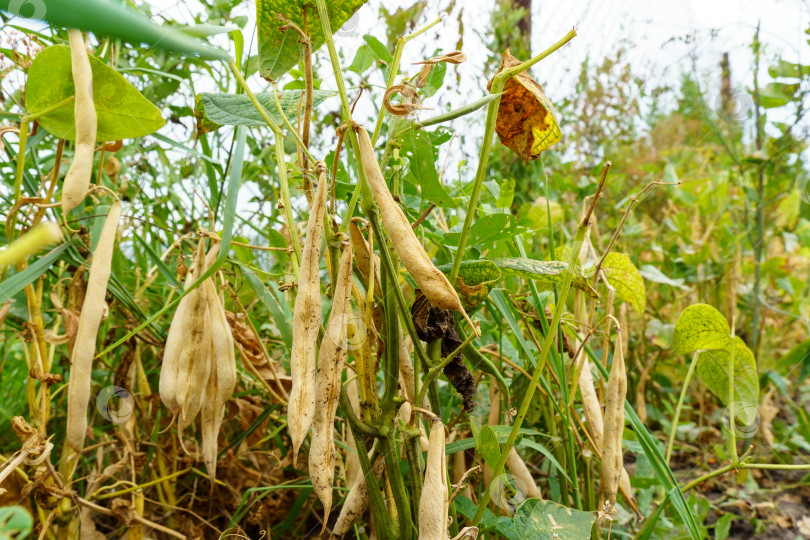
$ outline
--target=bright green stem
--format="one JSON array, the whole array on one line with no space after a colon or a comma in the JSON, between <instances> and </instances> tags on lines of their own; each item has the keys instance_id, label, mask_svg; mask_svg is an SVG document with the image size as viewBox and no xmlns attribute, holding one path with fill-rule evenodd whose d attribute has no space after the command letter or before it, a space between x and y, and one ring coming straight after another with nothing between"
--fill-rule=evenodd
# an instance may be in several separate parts
<instances>
[{"instance_id":1,"label":"bright green stem","mask_svg":"<svg viewBox=\"0 0 810 540\"><path fill-rule=\"evenodd\" d=\"M15 189L15 203L20 201L22 189L22 184L25 168L25 158L28 134L29 120L24 116L20 123L19 142L16 166Z\"/></svg>"},{"instance_id":2,"label":"bright green stem","mask_svg":"<svg viewBox=\"0 0 810 540\"><path fill-rule=\"evenodd\" d=\"M478 165L464 223L461 232L453 266L449 277L450 283L455 283L463 257L471 225L474 218L478 200L486 173L500 101L500 96L489 103L487 113L484 137L480 151ZM514 76L528 69L560 48L576 36L576 32L573 28L569 33L548 49L531 59L512 68L506 69L495 75L490 90L490 94L498 94L502 93L505 83Z\"/></svg>"},{"instance_id":3,"label":"bright green stem","mask_svg":"<svg viewBox=\"0 0 810 540\"><path fill-rule=\"evenodd\" d=\"M553 346L554 338L562 316L573 276L578 262L581 247L588 229L587 220L578 226L566 274L560 289L559 297L548 332L547 331L540 356L535 367L529 384L509 435L501 451L501 456L497 464L493 469L493 478L499 477L503 472L509 452L516 440L527 413L550 351ZM481 497L471 525L476 526L481 520L490 499L490 490L486 490Z\"/></svg>"},{"instance_id":4,"label":"bright green stem","mask_svg":"<svg viewBox=\"0 0 810 540\"><path fill-rule=\"evenodd\" d=\"M426 376L422 387L416 400L416 404L419 404L423 402L425 391L439 376L443 371L444 368L461 352L464 347L473 341L476 337L476 333L471 333L459 347L440 362L430 368Z\"/></svg>"},{"instance_id":5,"label":"bright green stem","mask_svg":"<svg viewBox=\"0 0 810 540\"><path fill-rule=\"evenodd\" d=\"M734 321L732 321L731 336L731 349L730 360L728 368L729 390L728 400L729 406L729 426L730 436L729 440L730 450L730 454L732 457L732 463L737 463L739 459L737 451L736 436L736 403L734 400L735 376L735 356L736 350Z\"/></svg>"},{"instance_id":6,"label":"bright green stem","mask_svg":"<svg viewBox=\"0 0 810 540\"><path fill-rule=\"evenodd\" d=\"M665 462L669 465L680 416L687 391L692 378L700 355L700 350L694 354L694 355L689 367L684 382L683 380L682 388L673 419L665 457Z\"/></svg>"}]
</instances>

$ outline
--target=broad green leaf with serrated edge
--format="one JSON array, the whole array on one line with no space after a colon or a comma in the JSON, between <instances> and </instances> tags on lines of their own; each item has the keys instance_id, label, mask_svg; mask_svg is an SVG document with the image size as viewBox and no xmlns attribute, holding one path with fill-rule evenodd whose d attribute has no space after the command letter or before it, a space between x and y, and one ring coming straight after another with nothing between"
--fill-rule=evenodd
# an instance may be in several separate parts
<instances>
[{"instance_id":1,"label":"broad green leaf with serrated edge","mask_svg":"<svg viewBox=\"0 0 810 540\"><path fill-rule=\"evenodd\" d=\"M203 133L214 130L223 125L266 126L266 123L247 95L243 94L224 94L202 93L196 96L195 103L195 116L197 120L198 132ZM286 118L293 124L297 122L300 99L303 90L290 90L279 93L279 102ZM274 93L268 92L255 94L258 101L267 110L269 117L280 126L285 125L283 119L276 106ZM313 95L313 108L318 106L327 99L336 95L336 92L324 90L314 90Z\"/></svg>"},{"instance_id":2,"label":"broad green leaf with serrated edge","mask_svg":"<svg viewBox=\"0 0 810 540\"><path fill-rule=\"evenodd\" d=\"M614 287L617 297L629 303L634 310L639 316L643 315L646 304L646 289L644 280L636 266L632 262L626 254L610 252L604 260L602 267L609 283Z\"/></svg>"},{"instance_id":3,"label":"broad green leaf with serrated edge","mask_svg":"<svg viewBox=\"0 0 810 540\"><path fill-rule=\"evenodd\" d=\"M501 277L501 271L491 260L479 260L477 261L462 261L454 286L464 304L465 309L469 312L478 308L487 297L491 288L497 284ZM453 266L449 264L438 267L444 274L449 274Z\"/></svg>"},{"instance_id":4,"label":"broad green leaf with serrated edge","mask_svg":"<svg viewBox=\"0 0 810 540\"><path fill-rule=\"evenodd\" d=\"M478 450L482 456L485 462L490 468L494 468L500 459L501 455L501 449L496 435L491 426L487 425L482 427L478 437Z\"/></svg>"},{"instance_id":5,"label":"broad green leaf with serrated edge","mask_svg":"<svg viewBox=\"0 0 810 540\"><path fill-rule=\"evenodd\" d=\"M300 61L303 51L299 34L292 28L281 30L285 23L276 14L282 14L298 26L308 32L312 45L312 52L316 51L325 41L316 6L311 2L304 0L256 0L258 34L259 68L260 75L270 80L277 80ZM336 33L367 0L329 0L326 5L332 31ZM304 6L306 6L307 24L305 29L304 22Z\"/></svg>"},{"instance_id":6,"label":"broad green leaf with serrated edge","mask_svg":"<svg viewBox=\"0 0 810 540\"><path fill-rule=\"evenodd\" d=\"M730 341L731 330L726 320L721 313L711 306L706 304L695 304L685 309L678 318L673 335L673 347L676 354L689 354L697 350L725 349Z\"/></svg>"},{"instance_id":7,"label":"broad green leaf with serrated edge","mask_svg":"<svg viewBox=\"0 0 810 540\"><path fill-rule=\"evenodd\" d=\"M569 508L551 501L529 498L517 510L513 519L518 538L566 540L584 540L590 538L595 516L591 513Z\"/></svg>"},{"instance_id":8,"label":"broad green leaf with serrated edge","mask_svg":"<svg viewBox=\"0 0 810 540\"><path fill-rule=\"evenodd\" d=\"M162 127L165 122L159 109L149 101L119 73L94 56L89 55L93 81L93 96L98 119L96 138L98 142L128 139L147 135ZM63 102L64 104L36 118L40 125L55 136L75 141L74 100L70 99L74 94L70 48L63 45L54 45L40 52L29 69L26 87L26 106L28 115L32 115Z\"/></svg>"},{"instance_id":9,"label":"broad green leaf with serrated edge","mask_svg":"<svg viewBox=\"0 0 810 540\"><path fill-rule=\"evenodd\" d=\"M747 424L754 420L759 400L759 380L756 362L752 352L740 338L735 336L734 367L734 401L743 404L738 410L741 419ZM715 394L725 405L729 405L729 365L731 361L731 340L728 338L726 347L722 349L705 350L701 352L696 365L696 373L711 392Z\"/></svg>"},{"instance_id":10,"label":"broad green leaf with serrated edge","mask_svg":"<svg viewBox=\"0 0 810 540\"><path fill-rule=\"evenodd\" d=\"M503 258L492 260L500 268L503 273L520 276L537 281L561 284L568 267L568 263L561 261L543 261L521 258ZM585 278L579 275L575 275L571 283L571 285L584 291L590 296L594 298L598 296L589 283Z\"/></svg>"}]
</instances>

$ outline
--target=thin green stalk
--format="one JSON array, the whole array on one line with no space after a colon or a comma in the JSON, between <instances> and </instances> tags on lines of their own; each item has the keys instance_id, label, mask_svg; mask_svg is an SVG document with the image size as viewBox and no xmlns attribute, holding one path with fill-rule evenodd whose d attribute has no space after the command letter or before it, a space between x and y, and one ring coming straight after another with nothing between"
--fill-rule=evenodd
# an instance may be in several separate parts
<instances>
[{"instance_id":1,"label":"thin green stalk","mask_svg":"<svg viewBox=\"0 0 810 540\"><path fill-rule=\"evenodd\" d=\"M732 457L732 463L736 463L739 461L736 442L736 402L734 401L735 375L734 371L735 363L735 354L736 350L734 320L732 320L731 335L731 349L730 360L728 368L729 388L728 402L729 404L729 426L730 436L729 440L730 448L730 453Z\"/></svg>"},{"instance_id":2,"label":"thin green stalk","mask_svg":"<svg viewBox=\"0 0 810 540\"><path fill-rule=\"evenodd\" d=\"M286 169L286 163L284 151L284 144L283 135L280 129L274 130L275 150L275 155L277 163L282 201L287 228L290 236L294 252L290 258L292 263L293 276L298 276L301 257L301 250L292 210L292 206Z\"/></svg>"},{"instance_id":3,"label":"thin green stalk","mask_svg":"<svg viewBox=\"0 0 810 540\"><path fill-rule=\"evenodd\" d=\"M463 257L470 229L475 213L479 196L487 170L488 161L492 144L500 101L500 96L489 103L487 111L484 138L480 151L478 165L464 223L461 232L454 262L449 278L451 283L455 283ZM560 48L576 36L576 32L573 28L569 33L548 49L531 59L512 68L506 69L495 75L490 90L490 94L500 94L503 90L505 83L512 77L528 69Z\"/></svg>"},{"instance_id":4,"label":"thin green stalk","mask_svg":"<svg viewBox=\"0 0 810 540\"><path fill-rule=\"evenodd\" d=\"M423 27L408 35L398 37L397 43L392 63L389 67L390 70L386 86L386 89L394 85L404 47L406 43L422 34L443 20L443 16L440 16ZM371 138L372 144L375 144L379 136L382 124L386 114L386 109L381 106L378 116L373 134Z\"/></svg>"},{"instance_id":5,"label":"thin green stalk","mask_svg":"<svg viewBox=\"0 0 810 540\"><path fill-rule=\"evenodd\" d=\"M579 256L579 251L584 241L589 224L590 216L593 205L583 221L578 227L567 270L561 287L559 299L557 303L549 330L546 334L544 344L527 389L509 435L501 451L501 456L493 471L493 477L496 478L502 474L509 452L516 440L526 415L550 351L553 346L554 337L564 310L566 301ZM487 489L480 500L471 525L475 526L480 523L491 495Z\"/></svg>"},{"instance_id":6,"label":"thin green stalk","mask_svg":"<svg viewBox=\"0 0 810 540\"><path fill-rule=\"evenodd\" d=\"M417 397L416 404L419 404L423 402L425 390L437 379L447 365L461 352L464 347L476 338L476 334L472 333L452 353L438 363L431 367L425 377L422 388Z\"/></svg>"},{"instance_id":7,"label":"thin green stalk","mask_svg":"<svg viewBox=\"0 0 810 540\"><path fill-rule=\"evenodd\" d=\"M698 351L694 354L685 378L682 384L682 388L673 419L668 442L665 458L666 463L670 464L671 455L679 421L680 416L687 391L696 367L700 355L700 351Z\"/></svg>"},{"instance_id":8,"label":"thin green stalk","mask_svg":"<svg viewBox=\"0 0 810 540\"><path fill-rule=\"evenodd\" d=\"M33 121L44 115L49 113L66 105L70 103L76 98L73 94L57 103L47 107L35 112L28 112L24 115L23 120L28 122Z\"/></svg>"},{"instance_id":9,"label":"thin green stalk","mask_svg":"<svg viewBox=\"0 0 810 540\"><path fill-rule=\"evenodd\" d=\"M21 197L22 184L25 168L25 157L27 144L29 121L27 117L22 117L20 124L20 128L15 180L15 203L18 203Z\"/></svg>"}]
</instances>

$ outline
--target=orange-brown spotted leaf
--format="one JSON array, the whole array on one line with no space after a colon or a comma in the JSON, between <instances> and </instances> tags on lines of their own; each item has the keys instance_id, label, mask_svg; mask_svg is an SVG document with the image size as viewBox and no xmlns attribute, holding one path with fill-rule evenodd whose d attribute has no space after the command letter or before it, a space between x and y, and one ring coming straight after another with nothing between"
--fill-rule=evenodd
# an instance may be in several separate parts
<instances>
[{"instance_id":1,"label":"orange-brown spotted leaf","mask_svg":"<svg viewBox=\"0 0 810 540\"><path fill-rule=\"evenodd\" d=\"M561 135L557 113L540 86L526 71L513 77L506 82L500 102L497 118L496 129L502 143L526 161L537 159L541 152L560 141ZM513 56L508 49L504 53L499 71L519 65L521 62ZM491 87L491 79L487 85Z\"/></svg>"}]
</instances>

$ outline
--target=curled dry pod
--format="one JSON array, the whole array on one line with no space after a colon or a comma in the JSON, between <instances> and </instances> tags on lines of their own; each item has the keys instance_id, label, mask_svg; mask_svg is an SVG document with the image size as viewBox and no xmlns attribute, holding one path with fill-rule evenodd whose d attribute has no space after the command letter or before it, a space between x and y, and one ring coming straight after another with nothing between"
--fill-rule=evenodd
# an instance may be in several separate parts
<instances>
[{"instance_id":1,"label":"curled dry pod","mask_svg":"<svg viewBox=\"0 0 810 540\"><path fill-rule=\"evenodd\" d=\"M624 425L624 406L627 388L626 371L625 367L621 334L621 330L618 330L619 334L615 341L613 361L606 390L606 404L605 408L602 456L602 483L604 496L612 509L615 504L619 481L623 467L622 436Z\"/></svg>"},{"instance_id":2,"label":"curled dry pod","mask_svg":"<svg viewBox=\"0 0 810 540\"><path fill-rule=\"evenodd\" d=\"M63 213L66 214L80 203L84 198L89 189L90 185L97 128L97 116L92 96L93 86L92 72L85 43L80 31L76 29L68 29L71 52L72 71L75 95L74 106L75 129L76 133L74 155L73 160L64 180L61 199Z\"/></svg>"},{"instance_id":3,"label":"curled dry pod","mask_svg":"<svg viewBox=\"0 0 810 540\"><path fill-rule=\"evenodd\" d=\"M414 232L407 218L392 196L387 186L374 153L374 149L367 132L362 126L356 125L358 135L362 162L375 199L378 205L383 222L401 261L430 302L439 308L460 311L466 318L466 313L456 292L445 275L435 267Z\"/></svg>"},{"instance_id":4,"label":"curled dry pod","mask_svg":"<svg viewBox=\"0 0 810 540\"><path fill-rule=\"evenodd\" d=\"M331 313L321 345L318 358L318 369L316 381L316 407L312 425L312 437L309 455L309 471L314 491L323 504L324 510L323 528L325 529L332 503L332 491L336 457L334 438L334 421L341 389L341 375L345 365L347 354L347 328L351 312L352 252L351 243L346 243L339 265Z\"/></svg>"},{"instance_id":5,"label":"curled dry pod","mask_svg":"<svg viewBox=\"0 0 810 540\"><path fill-rule=\"evenodd\" d=\"M298 282L298 293L295 300L293 318L293 333L290 364L292 385L287 409L288 425L293 445L293 465L297 463L298 452L311 424L315 410L316 349L318 333L321 325L321 303L319 269L319 262L323 232L323 219L326 203L326 169L322 167L317 191L313 201L307 226L307 232L301 260Z\"/></svg>"},{"instance_id":6,"label":"curled dry pod","mask_svg":"<svg viewBox=\"0 0 810 540\"><path fill-rule=\"evenodd\" d=\"M232 397L236 382L236 366L233 335L227 320L224 308L217 294L213 278L208 278L203 285L211 321L210 335L211 339L211 367L202 408L202 447L203 459L211 477L212 485L216 475L217 438L221 427L226 402Z\"/></svg>"},{"instance_id":7,"label":"curled dry pod","mask_svg":"<svg viewBox=\"0 0 810 540\"><path fill-rule=\"evenodd\" d=\"M178 370L176 397L179 410L178 431L182 441L182 433L195 419L202 405L204 391L210 372L211 359L210 332L211 321L204 286L200 285L189 293L189 309L185 316L189 322ZM205 255L203 239L200 239L192 272L195 277L201 276L205 269Z\"/></svg>"},{"instance_id":8,"label":"curled dry pod","mask_svg":"<svg viewBox=\"0 0 810 540\"><path fill-rule=\"evenodd\" d=\"M444 426L439 418L434 418L431 425L426 463L425 475L422 493L419 506L419 540L447 540L448 512L448 493L445 448L445 435Z\"/></svg>"},{"instance_id":9,"label":"curled dry pod","mask_svg":"<svg viewBox=\"0 0 810 540\"><path fill-rule=\"evenodd\" d=\"M91 393L91 372L97 336L105 306L105 297L111 270L111 263L118 224L121 214L121 202L116 200L112 203L100 235L92 260L92 264L89 274L86 293L78 323L78 329L71 357L70 377L68 387L68 407L67 442L77 453L82 449L87 428L86 412Z\"/></svg>"},{"instance_id":10,"label":"curled dry pod","mask_svg":"<svg viewBox=\"0 0 810 540\"><path fill-rule=\"evenodd\" d=\"M357 475L343 504L338 518L332 531L332 536L341 537L349 533L353 525L366 511L369 505L368 485L365 477L362 473ZM381 478L384 464L384 460L381 455L375 462L372 467L373 472L378 480Z\"/></svg>"}]
</instances>

